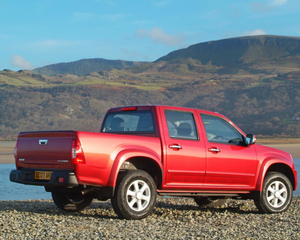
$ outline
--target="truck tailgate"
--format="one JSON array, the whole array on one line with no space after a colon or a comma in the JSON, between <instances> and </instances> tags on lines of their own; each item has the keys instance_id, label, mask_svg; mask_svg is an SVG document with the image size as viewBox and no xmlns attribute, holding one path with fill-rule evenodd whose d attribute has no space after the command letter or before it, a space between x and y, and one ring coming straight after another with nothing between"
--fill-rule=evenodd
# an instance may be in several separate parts
<instances>
[{"instance_id":1,"label":"truck tailgate","mask_svg":"<svg viewBox=\"0 0 300 240\"><path fill-rule=\"evenodd\" d=\"M72 167L71 155L72 147L72 140L76 134L74 131L65 131L61 132L57 131L58 132L23 132L19 134L17 144L16 161L16 165L18 169L23 168L32 168L71 169Z\"/></svg>"}]
</instances>

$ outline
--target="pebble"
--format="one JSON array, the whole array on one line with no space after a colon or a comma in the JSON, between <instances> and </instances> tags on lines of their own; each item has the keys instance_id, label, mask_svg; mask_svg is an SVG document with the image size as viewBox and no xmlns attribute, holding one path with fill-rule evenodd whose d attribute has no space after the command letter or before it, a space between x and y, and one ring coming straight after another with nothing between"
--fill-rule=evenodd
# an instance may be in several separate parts
<instances>
[{"instance_id":1,"label":"pebble","mask_svg":"<svg viewBox=\"0 0 300 240\"><path fill-rule=\"evenodd\" d=\"M123 220L118 218L112 208L109 200L104 202L94 200L88 208L78 213L70 213L59 210L54 204L52 200L4 201L0 201L0 239L104 239L243 239L247 240L254 239L300 239L300 197L294 197L290 208L285 212L277 214L259 214L252 200L237 200L229 199L224 206L217 208L199 208L192 198L158 197L155 209L147 218L140 220Z\"/></svg>"}]
</instances>

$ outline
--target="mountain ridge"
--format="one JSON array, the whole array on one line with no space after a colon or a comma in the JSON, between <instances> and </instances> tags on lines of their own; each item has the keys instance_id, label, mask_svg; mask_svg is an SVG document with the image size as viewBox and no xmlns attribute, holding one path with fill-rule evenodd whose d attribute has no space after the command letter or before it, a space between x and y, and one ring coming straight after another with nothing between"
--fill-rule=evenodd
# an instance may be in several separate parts
<instances>
[{"instance_id":1,"label":"mountain ridge","mask_svg":"<svg viewBox=\"0 0 300 240\"><path fill-rule=\"evenodd\" d=\"M282 64L282 62L289 58L293 58L297 63L298 68L300 65L300 37L291 37L271 35L261 35L257 36L251 36L225 39L195 44L183 49L176 50L156 60L156 63L161 61L174 62L185 59L185 60L190 59L196 60L203 65L211 65L225 69L231 69L241 67L254 71L258 65L266 66L270 65L278 67Z\"/></svg>"},{"instance_id":2,"label":"mountain ridge","mask_svg":"<svg viewBox=\"0 0 300 240\"><path fill-rule=\"evenodd\" d=\"M121 70L124 69L131 69L134 71L139 72L154 68L162 62L166 62L165 66L169 64L178 64L187 66L189 70L197 72L212 72L220 74L232 73L241 68L254 73L263 71L270 72L269 68L280 68L285 67L300 68L300 37L294 37L270 35L259 35L257 36L250 36L230 38L204 42L194 44L186 48L175 50L164 56L163 56L152 62L144 62L120 60L109 60L101 58L87 59L82 59L77 61L53 64L32 70L32 72L49 76L54 76L60 74L68 74L80 76L84 76L93 72L106 71L113 69ZM157 71L162 71L168 67L164 67ZM288 72L278 71L278 74Z\"/></svg>"},{"instance_id":3,"label":"mountain ridge","mask_svg":"<svg viewBox=\"0 0 300 240\"><path fill-rule=\"evenodd\" d=\"M229 38L218 40L210 41L194 44L186 48L173 51L166 55L156 60L155 62L162 61L167 61L174 60L174 54L175 58L184 57L186 58L201 59L201 55L198 54L202 51L207 51L210 53L217 54L212 51L223 49L226 51L227 49L230 54L230 51L237 51L237 48L253 46L253 45L257 46L258 45L268 47L271 45L281 44L281 48L295 54L294 50L296 49L298 55L300 52L300 37L294 37L271 35L259 35L255 36L250 36ZM285 45L279 40L285 40L283 43L286 43L286 40L291 41L292 43ZM278 57L278 50L276 56L272 55L264 56L269 58ZM269 54L273 54L268 51L259 52L260 55L268 53ZM220 51L216 51L218 55L220 55ZM241 55L239 58L234 57L237 59L241 59ZM204 62L205 65L208 61ZM221 52L221 55L225 54ZM180 54L183 52L185 54ZM284 56L285 54L280 55Z\"/></svg>"},{"instance_id":4,"label":"mountain ridge","mask_svg":"<svg viewBox=\"0 0 300 240\"><path fill-rule=\"evenodd\" d=\"M132 61L118 60L109 60L101 58L95 58L91 59L83 59L76 61L70 62L66 62L54 64L49 65L32 70L32 72L49 76L52 76L60 74L69 74L73 75L82 76L86 75L92 72L98 71L109 70L113 68L116 69L123 69L145 64L145 62Z\"/></svg>"}]
</instances>

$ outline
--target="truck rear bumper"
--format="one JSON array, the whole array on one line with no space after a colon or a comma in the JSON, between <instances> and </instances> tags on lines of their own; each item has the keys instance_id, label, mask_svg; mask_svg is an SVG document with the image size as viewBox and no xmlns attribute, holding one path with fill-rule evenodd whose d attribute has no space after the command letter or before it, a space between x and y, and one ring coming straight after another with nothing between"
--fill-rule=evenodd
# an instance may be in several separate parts
<instances>
[{"instance_id":1,"label":"truck rear bumper","mask_svg":"<svg viewBox=\"0 0 300 240\"><path fill-rule=\"evenodd\" d=\"M35 179L35 172L40 170L36 169L23 169L21 170L12 170L10 173L10 181L24 184L33 185L57 187L75 187L79 185L75 173L70 171L65 170L59 171L51 171L51 176L49 180L43 180Z\"/></svg>"}]
</instances>

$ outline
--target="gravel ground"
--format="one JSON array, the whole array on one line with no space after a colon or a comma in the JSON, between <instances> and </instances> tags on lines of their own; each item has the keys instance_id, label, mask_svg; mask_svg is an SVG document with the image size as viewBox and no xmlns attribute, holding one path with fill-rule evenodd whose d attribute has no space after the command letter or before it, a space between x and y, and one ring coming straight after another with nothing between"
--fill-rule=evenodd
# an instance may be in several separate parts
<instances>
[{"instance_id":1,"label":"gravel ground","mask_svg":"<svg viewBox=\"0 0 300 240\"><path fill-rule=\"evenodd\" d=\"M103 202L93 201L90 207L79 213L67 213L58 209L51 200L7 201L0 201L0 239L114 239L300 239L300 197L294 197L292 204L288 211L280 214L259 214L252 200L243 201L239 200L230 200L222 207L214 209L198 208L193 199L185 198L158 198L156 208L150 216L141 220L124 220L118 219L111 206L110 201Z\"/></svg>"}]
</instances>

